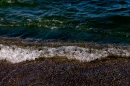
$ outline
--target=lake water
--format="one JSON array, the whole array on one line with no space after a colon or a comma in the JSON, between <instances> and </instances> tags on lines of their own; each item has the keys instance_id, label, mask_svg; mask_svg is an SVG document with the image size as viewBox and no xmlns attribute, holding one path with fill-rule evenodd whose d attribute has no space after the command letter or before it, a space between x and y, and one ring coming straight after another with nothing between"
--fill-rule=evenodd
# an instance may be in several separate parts
<instances>
[{"instance_id":1,"label":"lake water","mask_svg":"<svg viewBox=\"0 0 130 86\"><path fill-rule=\"evenodd\" d=\"M65 53L68 52L72 51L75 52L75 48L76 47L69 47L69 46L65 47L63 46L53 49L48 48L46 51L51 53L47 56L53 56L51 52L53 52L54 56L58 55L68 56L68 58L74 57L75 59L82 57L86 59L84 60L91 61L85 58L87 58L96 59L102 57L106 57L110 55L126 56L130 56L129 54L130 34L130 1L128 0L89 0L91 1L85 0L1 0L0 3L0 37L16 38L24 40L24 39L39 40L55 40L66 41L85 42L89 42L107 44L118 44L124 47L124 45L128 45L125 52L124 50L123 52L124 48L115 48L114 47L112 52L110 47L105 47L99 52L96 51L99 51L95 49L93 53L89 53L89 49L87 52L86 48L76 48L77 49L76 53L77 53L75 56L70 54L65 55ZM20 52L17 52L17 47L15 52L13 49L3 45L0 45L1 48L6 51L6 54L5 52L1 50L2 55L3 55L2 59L7 59L7 54L7 50L12 49L12 50L8 51L8 55L12 55L14 56L8 58L14 58L18 57L18 55L22 55L18 58L26 57L24 58L29 58L34 56L34 58L38 58L42 51L39 52L35 55L33 55L31 49L27 50L27 51L31 52L29 56L22 53L21 52L25 52L26 54L26 50L19 50ZM57 49L63 51L61 55L57 50L56 52ZM64 53L64 49L69 49L65 52ZM103 55L101 51L106 51L105 54L103 52ZM19 54L15 55L13 55L14 52ZM111 54L114 51L117 54ZM82 53L86 52L90 54L86 54ZM122 52L126 54L118 54ZM111 53L110 53L106 55L109 51L111 52ZM80 52L81 49L83 52ZM26 61L24 60L19 60L22 61ZM108 48L107 51L106 50L106 48ZM95 58L93 57L98 56Z\"/></svg>"}]
</instances>

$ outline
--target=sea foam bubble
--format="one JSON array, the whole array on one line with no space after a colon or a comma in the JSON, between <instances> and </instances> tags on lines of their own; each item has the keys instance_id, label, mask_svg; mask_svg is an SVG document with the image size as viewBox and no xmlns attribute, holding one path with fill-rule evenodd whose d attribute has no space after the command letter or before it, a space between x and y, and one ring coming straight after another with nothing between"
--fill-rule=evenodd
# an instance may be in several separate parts
<instances>
[{"instance_id":1,"label":"sea foam bubble","mask_svg":"<svg viewBox=\"0 0 130 86\"><path fill-rule=\"evenodd\" d=\"M53 57L51 58L58 56L62 58L63 57L67 57L69 59L74 59L82 61L86 61L88 62L93 60L98 59L104 58L110 56L111 56L128 57L130 57L130 52L129 54L130 50L129 49L125 49L117 47L111 47L107 48L105 47L100 49L96 48L87 48L86 46L86 48L75 46L68 46L52 47L54 48L50 47L41 47L41 49L28 47L22 48L19 47L14 45L10 46L7 46L0 44L0 60L5 60L9 61L13 63L17 63L28 60L35 60L36 58L40 58L45 57L43 58L48 58Z\"/></svg>"}]
</instances>

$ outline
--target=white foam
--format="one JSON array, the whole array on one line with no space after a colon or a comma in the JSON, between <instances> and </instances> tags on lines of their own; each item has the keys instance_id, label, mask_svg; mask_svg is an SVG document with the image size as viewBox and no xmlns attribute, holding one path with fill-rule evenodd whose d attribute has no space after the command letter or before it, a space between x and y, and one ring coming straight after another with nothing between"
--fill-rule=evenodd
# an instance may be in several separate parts
<instances>
[{"instance_id":1,"label":"white foam","mask_svg":"<svg viewBox=\"0 0 130 86\"><path fill-rule=\"evenodd\" d=\"M28 60L34 60L34 59L39 57L40 53L36 50L26 49L19 48L16 46L8 47L10 46L4 46L0 44L0 49L1 47L0 52L0 60L4 60L4 59L9 61L13 63L16 63Z\"/></svg>"},{"instance_id":2,"label":"white foam","mask_svg":"<svg viewBox=\"0 0 130 86\"><path fill-rule=\"evenodd\" d=\"M130 50L121 48L109 47L111 48L105 48L105 47L101 49L91 48L92 49L88 48L84 48L76 46L63 46L55 48L46 47L42 47L41 50L35 49L30 48L32 47L27 47L23 49L24 48L20 48L16 46L5 46L1 44L0 45L0 60L4 60L4 59L9 61L13 63L17 63L28 60L35 60L35 58L43 57L47 58L56 56L60 56L62 59L62 56L67 57L69 59L76 59L82 61L91 61L97 59L103 58L114 55L114 56L125 57L130 57Z\"/></svg>"},{"instance_id":3,"label":"white foam","mask_svg":"<svg viewBox=\"0 0 130 86\"><path fill-rule=\"evenodd\" d=\"M7 3L13 3L13 1L11 0L7 0Z\"/></svg>"}]
</instances>

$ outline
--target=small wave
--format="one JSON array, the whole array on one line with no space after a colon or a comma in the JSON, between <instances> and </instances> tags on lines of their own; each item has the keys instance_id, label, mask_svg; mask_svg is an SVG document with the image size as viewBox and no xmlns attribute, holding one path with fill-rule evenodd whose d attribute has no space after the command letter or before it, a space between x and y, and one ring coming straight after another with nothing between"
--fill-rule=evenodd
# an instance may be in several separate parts
<instances>
[{"instance_id":1,"label":"small wave","mask_svg":"<svg viewBox=\"0 0 130 86\"><path fill-rule=\"evenodd\" d=\"M0 6L5 7L16 5L23 6L35 6L36 4L36 3L30 0L1 0L0 2Z\"/></svg>"},{"instance_id":2,"label":"small wave","mask_svg":"<svg viewBox=\"0 0 130 86\"><path fill-rule=\"evenodd\" d=\"M105 0L101 2L100 0L89 1L83 0L66 0L68 1L60 0L0 0L0 36L5 37L16 37L23 38L44 39L49 39L66 40L87 41L91 42L114 43L123 43L130 44L130 23L129 25L130 19L130 15L129 17L130 9L129 0L121 1L117 0L113 1L112 0L108 1Z\"/></svg>"},{"instance_id":3,"label":"small wave","mask_svg":"<svg viewBox=\"0 0 130 86\"><path fill-rule=\"evenodd\" d=\"M33 47L28 47L30 46L22 48L15 45L9 46L1 44L0 45L0 60L6 60L13 63L17 63L29 60L35 60L37 58L48 58L59 57L61 58L66 57L68 59L74 59L78 60L82 62L87 62L92 61L97 59L106 58L110 56L121 57L130 57L130 46L114 46L110 45L107 47L102 47L104 46L98 47L90 47L90 45L85 46L87 47L73 46L75 45L68 46L70 45L66 46L53 47L43 46L35 48Z\"/></svg>"}]
</instances>

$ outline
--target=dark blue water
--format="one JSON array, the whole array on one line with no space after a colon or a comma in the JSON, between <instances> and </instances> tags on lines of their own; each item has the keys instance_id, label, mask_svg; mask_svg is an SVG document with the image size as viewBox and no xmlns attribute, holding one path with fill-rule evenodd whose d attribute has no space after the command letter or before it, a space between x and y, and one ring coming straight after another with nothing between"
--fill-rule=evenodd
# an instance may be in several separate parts
<instances>
[{"instance_id":1,"label":"dark blue water","mask_svg":"<svg viewBox=\"0 0 130 86\"><path fill-rule=\"evenodd\" d=\"M25 38L40 39L52 39L65 40L86 41L92 42L113 43L121 43L130 44L130 0L0 0L0 36L3 37L15 37L22 38L27 39Z\"/></svg>"}]
</instances>

